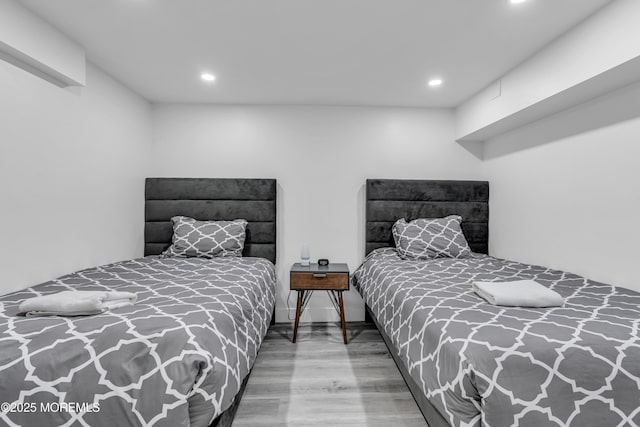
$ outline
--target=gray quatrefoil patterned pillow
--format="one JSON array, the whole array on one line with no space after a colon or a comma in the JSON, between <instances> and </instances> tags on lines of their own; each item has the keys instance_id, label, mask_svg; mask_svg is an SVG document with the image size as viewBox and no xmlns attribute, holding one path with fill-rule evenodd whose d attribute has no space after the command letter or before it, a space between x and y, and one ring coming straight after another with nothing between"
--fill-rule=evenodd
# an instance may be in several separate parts
<instances>
[{"instance_id":1,"label":"gray quatrefoil patterned pillow","mask_svg":"<svg viewBox=\"0 0 640 427\"><path fill-rule=\"evenodd\" d=\"M392 231L398 254L402 259L415 259L456 258L465 258L471 256L471 251L460 225L462 218L457 215L451 215L444 218L430 219L417 219L407 223L404 218L397 221L393 226Z\"/></svg>"},{"instance_id":2,"label":"gray quatrefoil patterned pillow","mask_svg":"<svg viewBox=\"0 0 640 427\"><path fill-rule=\"evenodd\" d=\"M199 257L203 258L226 257L241 257L245 242L247 221L243 219L238 219L231 221L199 221L189 217L181 216L176 216L171 218L173 229L172 245L161 255L165 257Z\"/></svg>"}]
</instances>

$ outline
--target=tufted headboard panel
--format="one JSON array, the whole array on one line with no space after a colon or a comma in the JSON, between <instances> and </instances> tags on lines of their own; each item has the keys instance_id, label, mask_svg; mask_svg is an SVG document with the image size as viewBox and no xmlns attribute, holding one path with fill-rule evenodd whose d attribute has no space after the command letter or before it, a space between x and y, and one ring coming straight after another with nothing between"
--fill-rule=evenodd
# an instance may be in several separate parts
<instances>
[{"instance_id":1,"label":"tufted headboard panel","mask_svg":"<svg viewBox=\"0 0 640 427\"><path fill-rule=\"evenodd\" d=\"M198 220L231 220L240 218L248 220L247 233L243 256L262 257L276 263L276 179L182 178L147 178L145 185L145 255L158 255L171 244L173 231L170 218L177 215L189 216Z\"/></svg>"},{"instance_id":2,"label":"tufted headboard panel","mask_svg":"<svg viewBox=\"0 0 640 427\"><path fill-rule=\"evenodd\" d=\"M418 218L438 218L453 214L461 215L463 219L462 228L472 250L481 253L488 253L489 183L485 181L400 180L369 179L366 182L366 206L365 255L379 247L395 246L391 230L396 220L404 217L407 221Z\"/></svg>"}]
</instances>

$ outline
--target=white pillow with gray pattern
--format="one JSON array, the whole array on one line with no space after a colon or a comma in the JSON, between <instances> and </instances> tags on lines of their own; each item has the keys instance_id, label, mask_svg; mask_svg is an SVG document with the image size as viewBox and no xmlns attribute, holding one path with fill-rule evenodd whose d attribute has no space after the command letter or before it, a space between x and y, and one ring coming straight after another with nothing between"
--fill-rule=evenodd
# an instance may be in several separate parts
<instances>
[{"instance_id":1,"label":"white pillow with gray pattern","mask_svg":"<svg viewBox=\"0 0 640 427\"><path fill-rule=\"evenodd\" d=\"M173 232L172 245L161 256L166 257L199 257L203 258L226 257L241 257L245 242L247 221L243 219L238 219L231 221L200 221L193 218L182 216L175 216L171 218L173 226Z\"/></svg>"},{"instance_id":2,"label":"white pillow with gray pattern","mask_svg":"<svg viewBox=\"0 0 640 427\"><path fill-rule=\"evenodd\" d=\"M429 219L422 218L407 222L404 218L395 222L392 231L398 255L403 259L416 259L420 260L440 258L465 258L471 256L471 250L460 226L462 219L459 215L451 215L443 218Z\"/></svg>"}]
</instances>

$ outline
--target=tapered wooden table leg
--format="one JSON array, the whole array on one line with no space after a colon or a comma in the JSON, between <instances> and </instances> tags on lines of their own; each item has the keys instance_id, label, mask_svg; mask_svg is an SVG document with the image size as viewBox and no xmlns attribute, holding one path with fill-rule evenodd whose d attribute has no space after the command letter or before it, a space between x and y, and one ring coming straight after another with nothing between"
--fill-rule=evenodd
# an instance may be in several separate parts
<instances>
[{"instance_id":1,"label":"tapered wooden table leg","mask_svg":"<svg viewBox=\"0 0 640 427\"><path fill-rule=\"evenodd\" d=\"M341 324L343 335L343 339L345 346L347 343L347 339L346 326L344 310L343 297L343 293L342 291L338 291L338 295L340 312Z\"/></svg>"},{"instance_id":2,"label":"tapered wooden table leg","mask_svg":"<svg viewBox=\"0 0 640 427\"><path fill-rule=\"evenodd\" d=\"M304 291L298 291L298 296L297 300L296 313L294 330L293 337L293 343L296 343L297 338L297 334L299 325L299 321L301 313L303 298Z\"/></svg>"}]
</instances>

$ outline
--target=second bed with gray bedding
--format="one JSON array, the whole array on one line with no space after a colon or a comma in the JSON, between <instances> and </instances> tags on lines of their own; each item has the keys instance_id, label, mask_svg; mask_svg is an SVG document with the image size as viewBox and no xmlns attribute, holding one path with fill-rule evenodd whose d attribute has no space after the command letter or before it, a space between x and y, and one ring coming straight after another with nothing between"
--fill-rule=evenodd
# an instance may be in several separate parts
<instances>
[{"instance_id":1,"label":"second bed with gray bedding","mask_svg":"<svg viewBox=\"0 0 640 427\"><path fill-rule=\"evenodd\" d=\"M595 282L573 274L504 260L477 254L465 259L447 258L423 261L401 260L393 247L372 251L354 274L354 283L384 331L390 338L412 377L435 407L452 426L640 426L640 294L626 289ZM565 306L556 308L506 308L489 304L474 293L471 286L473 281L505 281L514 279L532 279L560 293L565 299Z\"/></svg>"}]
</instances>

